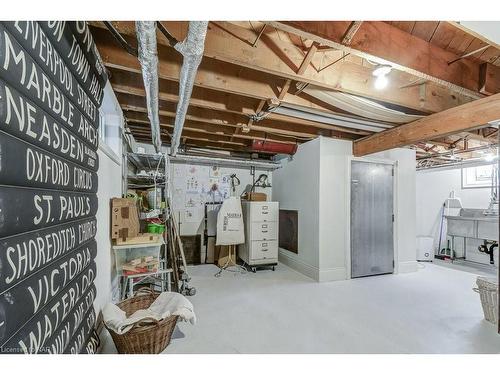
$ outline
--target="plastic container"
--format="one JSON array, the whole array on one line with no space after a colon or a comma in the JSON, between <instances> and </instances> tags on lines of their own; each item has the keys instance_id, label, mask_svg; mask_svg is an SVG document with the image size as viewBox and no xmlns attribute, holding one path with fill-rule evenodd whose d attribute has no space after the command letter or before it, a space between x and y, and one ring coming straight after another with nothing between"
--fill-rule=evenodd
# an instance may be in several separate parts
<instances>
[{"instance_id":1,"label":"plastic container","mask_svg":"<svg viewBox=\"0 0 500 375\"><path fill-rule=\"evenodd\" d=\"M423 236L417 236L417 261L433 261L434 257L434 252L433 247L434 243L434 239L433 237Z\"/></svg>"},{"instance_id":2,"label":"plastic container","mask_svg":"<svg viewBox=\"0 0 500 375\"><path fill-rule=\"evenodd\" d=\"M122 245L117 245L113 246L115 257L115 265L118 275L130 275L136 273L149 273L156 272L159 266L160 252L161 245L163 244L163 239L159 242L150 244ZM123 269L124 265L130 264L131 261L141 258L145 258L148 257L153 257L153 260L156 261L157 266L145 272L136 272Z\"/></svg>"},{"instance_id":3,"label":"plastic container","mask_svg":"<svg viewBox=\"0 0 500 375\"><path fill-rule=\"evenodd\" d=\"M478 277L476 281L477 287L472 289L476 292L479 293L484 315L485 319L486 320L496 325L498 324L498 292L499 290L497 282L493 279L482 277Z\"/></svg>"},{"instance_id":4,"label":"plastic container","mask_svg":"<svg viewBox=\"0 0 500 375\"><path fill-rule=\"evenodd\" d=\"M165 229L165 226L161 224L152 223L148 223L147 226L147 232L150 233L160 234L164 233Z\"/></svg>"}]
</instances>

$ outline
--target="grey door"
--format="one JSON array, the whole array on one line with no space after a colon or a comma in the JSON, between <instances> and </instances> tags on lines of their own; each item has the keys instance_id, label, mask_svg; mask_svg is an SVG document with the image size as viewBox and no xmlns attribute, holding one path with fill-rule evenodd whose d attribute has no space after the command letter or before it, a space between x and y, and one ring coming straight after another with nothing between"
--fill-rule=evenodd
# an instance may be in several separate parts
<instances>
[{"instance_id":1,"label":"grey door","mask_svg":"<svg viewBox=\"0 0 500 375\"><path fill-rule=\"evenodd\" d=\"M352 161L351 168L351 278L382 274L392 273L394 269L393 226L393 166L388 164Z\"/></svg>"}]
</instances>

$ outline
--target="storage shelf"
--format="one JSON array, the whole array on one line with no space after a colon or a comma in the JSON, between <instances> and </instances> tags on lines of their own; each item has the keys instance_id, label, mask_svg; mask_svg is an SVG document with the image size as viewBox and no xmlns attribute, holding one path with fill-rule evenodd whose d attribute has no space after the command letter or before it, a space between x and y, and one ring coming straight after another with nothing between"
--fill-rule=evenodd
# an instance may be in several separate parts
<instances>
[{"instance_id":1,"label":"storage shelf","mask_svg":"<svg viewBox=\"0 0 500 375\"><path fill-rule=\"evenodd\" d=\"M164 171L165 162L164 158L159 154L147 154L131 153L127 153L128 159L138 170L152 170L156 171L157 170ZM157 165L160 164L160 167Z\"/></svg>"}]
</instances>

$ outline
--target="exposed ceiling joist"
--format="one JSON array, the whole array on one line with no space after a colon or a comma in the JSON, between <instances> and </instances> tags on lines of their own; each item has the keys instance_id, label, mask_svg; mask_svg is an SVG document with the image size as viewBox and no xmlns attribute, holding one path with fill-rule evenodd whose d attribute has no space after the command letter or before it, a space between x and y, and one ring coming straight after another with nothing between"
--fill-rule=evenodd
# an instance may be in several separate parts
<instances>
[{"instance_id":1,"label":"exposed ceiling joist","mask_svg":"<svg viewBox=\"0 0 500 375\"><path fill-rule=\"evenodd\" d=\"M280 143L287 143L292 144L297 141L293 138L281 135L271 134L261 131L254 130L248 133L234 135L232 130L235 128L229 125L223 126L202 121L187 119L185 129L191 131L210 134L215 136L219 135L249 140L253 139L274 141ZM129 124L141 124L146 130L148 123L148 118L144 112L132 111L125 111L125 115ZM160 124L162 128L168 129L172 129L172 116L161 116L160 117ZM309 136L305 139L311 139L313 136Z\"/></svg>"},{"instance_id":2,"label":"exposed ceiling joist","mask_svg":"<svg viewBox=\"0 0 500 375\"><path fill-rule=\"evenodd\" d=\"M285 21L283 22L270 22L270 24L282 30L299 35L305 38L313 40L378 63L385 64L389 63L396 69L430 81L474 98L481 97L479 90L479 63L467 59L463 59L451 65L447 63L456 59L456 55L386 23L378 21L365 21L351 41L350 47L342 44L339 35L343 34L343 24L333 22Z\"/></svg>"},{"instance_id":3,"label":"exposed ceiling joist","mask_svg":"<svg viewBox=\"0 0 500 375\"><path fill-rule=\"evenodd\" d=\"M278 88L284 84L284 79L249 69L245 69L238 66L211 59L205 59L200 63L194 85L226 93L239 95L257 99L275 98L278 94ZM101 56L106 67L125 72L140 74L140 67L137 59L129 54L118 45L106 30L94 29L94 36ZM160 79L178 82L180 70L181 60L176 51L169 47L159 45L158 50L159 63L158 72ZM315 109L326 111L324 107L295 95L286 94L283 101L293 104Z\"/></svg>"},{"instance_id":4,"label":"exposed ceiling joist","mask_svg":"<svg viewBox=\"0 0 500 375\"><path fill-rule=\"evenodd\" d=\"M363 22L364 21L352 21L350 25L342 38L341 43L341 44L346 45L350 45L354 36L357 33Z\"/></svg>"},{"instance_id":5,"label":"exposed ceiling joist","mask_svg":"<svg viewBox=\"0 0 500 375\"><path fill-rule=\"evenodd\" d=\"M217 61L222 69L215 69L213 75L221 82L226 82L226 89L229 89L233 82L226 72L235 71L234 67L228 70L227 66L220 62L226 62L241 67L235 70L242 76L255 77L257 72L269 74L267 78L268 89L258 89L254 86L258 96L261 92L265 99L276 97L280 94L275 91L276 84L272 81L281 80L292 80L310 83L317 86L371 98L430 113L437 112L466 102L471 99L431 83L423 99L418 88L403 90L395 89L411 82L414 78L407 74L399 72L390 73L394 89L379 91L374 88L374 79L371 67L358 64L347 59L343 59L336 64L335 68L321 73L320 68L308 70L302 74L298 74L299 68L304 60L304 52L297 46L290 41L275 38L272 34L265 33L256 47L252 47L250 41L256 35L252 32L227 22L209 23L204 55L210 59L205 58L199 70L210 67L209 59ZM175 36L182 37L185 28L181 22L163 22ZM104 49L103 41L109 44L109 38L102 39L100 34L107 31L94 28L99 48ZM130 26L125 22L115 23L116 28L125 34L129 34ZM160 37L158 42L167 45L167 41ZM287 95L283 100L292 100L291 95ZM215 83L207 80L206 85Z\"/></svg>"},{"instance_id":6,"label":"exposed ceiling joist","mask_svg":"<svg viewBox=\"0 0 500 375\"><path fill-rule=\"evenodd\" d=\"M251 152L248 150L248 146L242 146L224 143L225 142L215 142L197 139L187 138L186 136L186 140L183 145L193 148L201 148L219 150L234 152ZM141 134L134 136L136 141L150 143L151 138L149 134ZM165 141L164 144L169 144L169 141Z\"/></svg>"},{"instance_id":7,"label":"exposed ceiling joist","mask_svg":"<svg viewBox=\"0 0 500 375\"><path fill-rule=\"evenodd\" d=\"M469 130L485 126L490 122L495 121L500 119L500 93L499 93L464 105L435 114L426 117L413 122L390 129L359 140L353 143L353 152L355 156L361 156L398 147L409 145L420 141L431 140L446 135Z\"/></svg>"},{"instance_id":8,"label":"exposed ceiling joist","mask_svg":"<svg viewBox=\"0 0 500 375\"><path fill-rule=\"evenodd\" d=\"M358 139L361 135L349 133L338 132L334 127L324 124L322 128L314 126L305 126L302 124L289 123L282 121L275 121L266 119L254 124L252 129L278 135L293 136L303 138L305 137L310 139L319 136L317 135L340 137L348 139ZM189 120L213 124L221 126L229 126L235 128L241 127L245 120L245 116L209 110L201 110L197 108L190 108L186 117ZM140 102L135 105L126 104L121 106L124 111L130 111L146 113L147 109L143 103ZM167 111L160 109L160 115L172 118L175 118L175 111Z\"/></svg>"}]
</instances>

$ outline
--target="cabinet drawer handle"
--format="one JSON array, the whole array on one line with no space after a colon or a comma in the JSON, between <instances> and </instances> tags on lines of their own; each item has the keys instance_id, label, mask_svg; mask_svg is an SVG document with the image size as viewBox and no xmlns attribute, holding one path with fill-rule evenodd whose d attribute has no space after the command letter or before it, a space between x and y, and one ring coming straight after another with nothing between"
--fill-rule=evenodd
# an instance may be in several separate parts
<instances>
[{"instance_id":1,"label":"cabinet drawer handle","mask_svg":"<svg viewBox=\"0 0 500 375\"><path fill-rule=\"evenodd\" d=\"M267 247L266 249L262 249L262 251L268 251L269 249Z\"/></svg>"},{"instance_id":2,"label":"cabinet drawer handle","mask_svg":"<svg viewBox=\"0 0 500 375\"><path fill-rule=\"evenodd\" d=\"M266 224L264 224L260 227L264 228L268 228L268 225Z\"/></svg>"},{"instance_id":3,"label":"cabinet drawer handle","mask_svg":"<svg viewBox=\"0 0 500 375\"><path fill-rule=\"evenodd\" d=\"M262 206L262 210L268 210L268 206Z\"/></svg>"},{"instance_id":4,"label":"cabinet drawer handle","mask_svg":"<svg viewBox=\"0 0 500 375\"><path fill-rule=\"evenodd\" d=\"M262 233L268 233L268 231L266 230L262 230L261 234Z\"/></svg>"},{"instance_id":5,"label":"cabinet drawer handle","mask_svg":"<svg viewBox=\"0 0 500 375\"><path fill-rule=\"evenodd\" d=\"M261 245L262 247L266 247L269 245L266 243L262 243Z\"/></svg>"}]
</instances>

